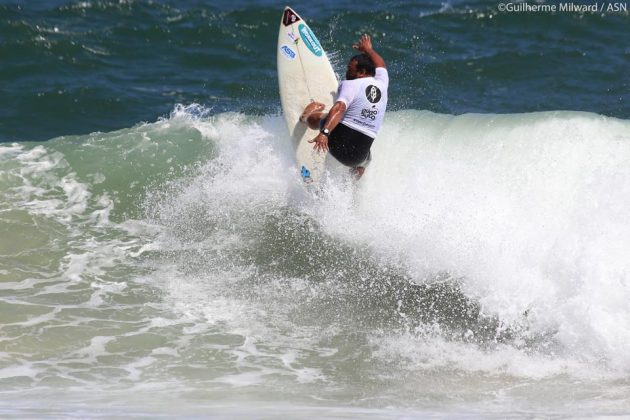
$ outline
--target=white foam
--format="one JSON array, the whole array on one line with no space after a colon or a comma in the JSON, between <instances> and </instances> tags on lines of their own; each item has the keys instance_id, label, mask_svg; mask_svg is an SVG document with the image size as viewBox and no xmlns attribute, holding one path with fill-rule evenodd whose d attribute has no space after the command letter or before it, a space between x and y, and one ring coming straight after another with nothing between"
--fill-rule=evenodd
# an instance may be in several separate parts
<instances>
[{"instance_id":1,"label":"white foam","mask_svg":"<svg viewBox=\"0 0 630 420\"><path fill-rule=\"evenodd\" d=\"M114 203L107 193L105 193L98 197L97 203L99 208L93 211L89 216L90 222L94 224L94 225L103 226L109 223L109 218L112 211L114 207Z\"/></svg>"},{"instance_id":2,"label":"white foam","mask_svg":"<svg viewBox=\"0 0 630 420\"><path fill-rule=\"evenodd\" d=\"M243 387L257 385L266 382L264 377L266 373L261 371L253 371L251 372L247 372L236 374L229 375L225 375L216 379L215 382L224 383L236 387Z\"/></svg>"},{"instance_id":3,"label":"white foam","mask_svg":"<svg viewBox=\"0 0 630 420\"><path fill-rule=\"evenodd\" d=\"M23 149L23 148L20 144L16 143L13 143L9 145L4 144L0 145L0 158L4 159L8 157L12 157L20 153Z\"/></svg>"},{"instance_id":4,"label":"white foam","mask_svg":"<svg viewBox=\"0 0 630 420\"><path fill-rule=\"evenodd\" d=\"M281 323L289 308L268 308L236 298L231 288L256 270L227 264L220 256L243 246L248 228L261 224L257 216L291 205L313 217L325 233L349 245L369 249L376 257L408 268L408 274L418 283L431 281L444 271L459 279L466 297L481 304L484 313L497 316L505 325L526 326L523 339L550 335L559 348L552 350L521 349L519 339L485 352L473 343L449 343L440 335L426 339L427 367L453 365L465 371L487 371L521 377L543 378L553 375L571 374L577 376L590 369L611 369L622 376L630 365L624 350L630 343L630 285L630 265L623 253L630 248L630 225L624 216L630 212L630 166L630 123L585 113L546 113L515 115L465 115L456 117L415 111L389 113L383 131L373 146L374 159L364 178L355 186L342 173L329 175L323 193L315 200L295 202L290 146L281 117L254 119L235 113L191 120L207 140L218 146L217 156L200 168L199 175L176 186L164 200L154 203L156 217L149 224L163 227L159 239L145 251L197 251L206 258L206 272L186 276L174 265L162 266L158 276L163 279L175 310L193 322L203 321L244 337L262 336L278 345L277 354L286 370L308 381L319 379L319 371L294 363L295 354L278 344L284 341L269 325L269 319ZM235 350L240 364L250 356L262 357L258 345ZM195 232L209 223L214 227L203 240L192 239L181 231ZM226 378L229 383L258 383L259 374ZM412 351L415 337L402 337L401 353ZM172 124L189 117L184 111L163 123ZM399 350L381 342L385 356ZM185 330L194 333L209 328L198 324ZM303 279L295 279L293 292Z\"/></svg>"},{"instance_id":5,"label":"white foam","mask_svg":"<svg viewBox=\"0 0 630 420\"><path fill-rule=\"evenodd\" d=\"M344 187L333 193L316 214L328 232L358 244L366 245L389 258L400 259L415 271L414 276L420 282L443 270L463 279L467 295L479 300L488 312L497 314L507 322L518 322L526 311L532 312L532 326L542 331L557 329L559 339L576 358L594 362L604 358L617 368L626 370L630 360L621 349L630 347L630 262L623 255L630 247L630 223L625 215L630 213L630 165L630 123L585 113L549 113L514 115L466 115L455 117L413 111L389 115L383 131L373 146L374 159L353 202L343 196L352 193Z\"/></svg>"},{"instance_id":6,"label":"white foam","mask_svg":"<svg viewBox=\"0 0 630 420\"><path fill-rule=\"evenodd\" d=\"M84 212L87 206L87 200L90 195L85 185L79 182L75 179L74 174L67 175L61 179L61 185L66 195L67 200L66 201L69 205L67 211L80 214Z\"/></svg>"},{"instance_id":7,"label":"white foam","mask_svg":"<svg viewBox=\"0 0 630 420\"><path fill-rule=\"evenodd\" d=\"M157 356L167 356L178 357L180 356L179 352L175 349L168 347L159 347L161 348L156 348L152 350L151 354Z\"/></svg>"},{"instance_id":8,"label":"white foam","mask_svg":"<svg viewBox=\"0 0 630 420\"><path fill-rule=\"evenodd\" d=\"M95 336L90 339L89 345L81 349L77 350L74 354L76 356L83 362L93 362L93 363L98 361L98 357L109 354L105 347L110 342L115 340L115 337L107 336Z\"/></svg>"},{"instance_id":9,"label":"white foam","mask_svg":"<svg viewBox=\"0 0 630 420\"><path fill-rule=\"evenodd\" d=\"M490 377L500 375L505 375L514 379L528 379L539 380L566 375L589 380L620 377L616 373L599 370L599 366L580 361L571 356L567 357L551 354L540 354L516 348L511 345L496 345L492 349L484 350L469 343L445 340L438 334L417 333L412 334L381 335L371 338L378 349L375 356L395 365L402 370L417 371L420 376L424 372L443 371L445 375L455 373L474 373Z\"/></svg>"},{"instance_id":10,"label":"white foam","mask_svg":"<svg viewBox=\"0 0 630 420\"><path fill-rule=\"evenodd\" d=\"M141 377L143 373L144 369L153 364L158 360L153 357L150 356L137 359L135 361L124 366L124 368L128 373L127 379L133 381L138 381Z\"/></svg>"},{"instance_id":11,"label":"white foam","mask_svg":"<svg viewBox=\"0 0 630 420\"><path fill-rule=\"evenodd\" d=\"M47 313L41 315L29 317L26 321L20 322L20 327L28 327L32 326L46 323L54 320L60 311L60 308L53 308Z\"/></svg>"},{"instance_id":12,"label":"white foam","mask_svg":"<svg viewBox=\"0 0 630 420\"><path fill-rule=\"evenodd\" d=\"M38 369L33 368L31 364L24 364L20 366L11 366L3 368L0 368L0 379L6 379L20 377L26 377L34 379L39 372Z\"/></svg>"}]
</instances>

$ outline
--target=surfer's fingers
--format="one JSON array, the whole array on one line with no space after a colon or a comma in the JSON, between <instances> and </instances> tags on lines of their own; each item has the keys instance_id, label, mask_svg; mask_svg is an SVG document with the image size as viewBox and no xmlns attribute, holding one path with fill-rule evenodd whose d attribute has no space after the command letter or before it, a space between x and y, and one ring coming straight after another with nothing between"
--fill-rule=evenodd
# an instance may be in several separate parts
<instances>
[{"instance_id":1,"label":"surfer's fingers","mask_svg":"<svg viewBox=\"0 0 630 420\"><path fill-rule=\"evenodd\" d=\"M353 48L362 51L371 47L371 39L369 35L365 34L363 34L357 43L352 45Z\"/></svg>"},{"instance_id":2,"label":"surfer's fingers","mask_svg":"<svg viewBox=\"0 0 630 420\"><path fill-rule=\"evenodd\" d=\"M328 150L328 146L327 143L322 142L308 141L311 142L315 142L313 149L317 151L325 152Z\"/></svg>"}]
</instances>

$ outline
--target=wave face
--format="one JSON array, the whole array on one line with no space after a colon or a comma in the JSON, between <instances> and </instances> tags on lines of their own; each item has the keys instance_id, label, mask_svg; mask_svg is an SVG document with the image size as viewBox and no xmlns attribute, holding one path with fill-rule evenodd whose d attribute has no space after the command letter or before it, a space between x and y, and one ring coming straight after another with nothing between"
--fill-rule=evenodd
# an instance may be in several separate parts
<instances>
[{"instance_id":1,"label":"wave face","mask_svg":"<svg viewBox=\"0 0 630 420\"><path fill-rule=\"evenodd\" d=\"M420 415L475 412L484 415L559 413L563 415L627 413L627 388L630 336L630 263L625 255L630 246L630 187L630 122L589 113L567 112L450 115L408 110L391 112L373 148L374 160L360 184L352 184L345 171L332 166L319 195L304 193L292 165L291 148L282 117L224 113L213 115L201 106L177 107L168 118L113 132L55 138L43 143L6 143L0 146L0 393L6 397L3 413L77 415L88 404L112 415L139 413L200 414L208 410L242 416L266 411L306 415L392 415Z\"/></svg>"}]
</instances>

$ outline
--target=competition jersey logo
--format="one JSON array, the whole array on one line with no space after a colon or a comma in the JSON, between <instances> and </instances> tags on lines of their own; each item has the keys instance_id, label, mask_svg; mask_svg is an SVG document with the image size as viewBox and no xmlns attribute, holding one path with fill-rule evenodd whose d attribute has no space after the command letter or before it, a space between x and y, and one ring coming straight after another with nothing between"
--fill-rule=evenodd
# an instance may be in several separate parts
<instances>
[{"instance_id":1,"label":"competition jersey logo","mask_svg":"<svg viewBox=\"0 0 630 420\"><path fill-rule=\"evenodd\" d=\"M376 103L380 101L382 95L380 90L377 86L373 85L370 85L366 87L365 93L366 97L370 103Z\"/></svg>"},{"instance_id":2,"label":"competition jersey logo","mask_svg":"<svg viewBox=\"0 0 630 420\"><path fill-rule=\"evenodd\" d=\"M323 55L323 50L316 37L310 29L305 24L300 24L298 28L301 37L305 44L311 52L315 55L319 57Z\"/></svg>"},{"instance_id":3,"label":"competition jersey logo","mask_svg":"<svg viewBox=\"0 0 630 420\"><path fill-rule=\"evenodd\" d=\"M361 112L361 117L365 119L369 119L373 122L375 120L378 114L378 110L374 109L364 108Z\"/></svg>"}]
</instances>

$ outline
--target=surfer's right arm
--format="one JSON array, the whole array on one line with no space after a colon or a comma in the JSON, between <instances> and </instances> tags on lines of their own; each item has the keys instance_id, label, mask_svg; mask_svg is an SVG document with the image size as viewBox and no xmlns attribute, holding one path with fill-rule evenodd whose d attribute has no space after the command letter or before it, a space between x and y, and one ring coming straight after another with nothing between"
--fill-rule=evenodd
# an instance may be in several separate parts
<instances>
[{"instance_id":1,"label":"surfer's right arm","mask_svg":"<svg viewBox=\"0 0 630 420\"><path fill-rule=\"evenodd\" d=\"M309 140L309 143L315 143L314 148L315 150L324 152L328 151L328 136L324 132L332 133L332 132L342 120L347 108L345 103L337 100L330 110L323 126L321 127L320 132L313 140Z\"/></svg>"},{"instance_id":2,"label":"surfer's right arm","mask_svg":"<svg viewBox=\"0 0 630 420\"><path fill-rule=\"evenodd\" d=\"M373 63L376 68L382 67L383 68L387 68L384 60L373 48L371 39L369 35L365 34L364 33L356 44L353 44L353 48L369 56Z\"/></svg>"}]
</instances>

